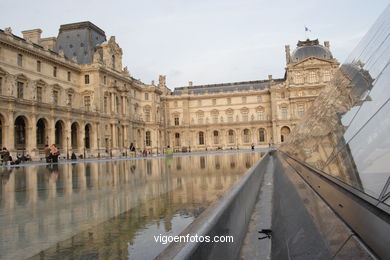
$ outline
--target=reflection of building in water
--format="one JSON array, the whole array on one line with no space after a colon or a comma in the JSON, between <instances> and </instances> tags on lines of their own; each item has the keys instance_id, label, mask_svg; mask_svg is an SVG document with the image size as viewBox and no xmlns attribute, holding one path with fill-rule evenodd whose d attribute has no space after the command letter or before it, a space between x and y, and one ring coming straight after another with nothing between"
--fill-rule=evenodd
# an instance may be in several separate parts
<instances>
[{"instance_id":1,"label":"reflection of building in water","mask_svg":"<svg viewBox=\"0 0 390 260\"><path fill-rule=\"evenodd\" d=\"M367 71L362 69L360 65L352 64L343 64L328 86L314 103L311 110L305 117L303 122L296 127L295 131L291 134L289 142L284 145L282 149L294 157L312 166L340 179L357 188L362 190L362 183L352 154L348 142L347 135L350 122L362 104L371 98L366 94L371 90L373 80Z\"/></svg>"},{"instance_id":2,"label":"reflection of building in water","mask_svg":"<svg viewBox=\"0 0 390 260\"><path fill-rule=\"evenodd\" d=\"M239 179L242 174L260 158L260 154L242 154L221 155L174 158L170 167L164 159L158 159L58 165L58 169L49 167L33 166L16 169L10 174L7 180L2 182L0 208L0 241L9 241L1 244L0 256L5 255L20 258L26 258L48 247L48 241L53 244L60 241L64 241L85 230L122 214L129 218L122 224L121 229L128 225L123 243L132 242L136 232L163 218L166 231L170 230L172 217L178 213L190 216L196 216L213 201L219 198L232 185ZM19 248L29 248L24 251Z\"/></svg>"},{"instance_id":3,"label":"reflection of building in water","mask_svg":"<svg viewBox=\"0 0 390 260\"><path fill-rule=\"evenodd\" d=\"M23 38L13 35L10 29L0 31L0 146L5 146L13 153L25 151L35 158L42 157L44 145L56 143L64 155L71 152L96 156L129 152L130 143L134 143L137 149L147 149L155 152L169 145L176 150L189 149L193 150L249 148L253 142L258 147L267 147L269 143L279 144L285 140L291 129L307 112L311 104L331 78L339 64L332 56L328 41L322 47L317 40L299 41L297 47L292 53L286 45L286 69L284 78L274 79L271 74L268 79L241 82L196 86L190 82L188 86L177 88L173 91L167 89L165 76L160 76L158 83L146 84L130 76L128 69L122 66L122 51L114 37L107 39L104 31L89 22L61 25L58 37L41 38L41 29L23 31Z\"/></svg>"}]
</instances>

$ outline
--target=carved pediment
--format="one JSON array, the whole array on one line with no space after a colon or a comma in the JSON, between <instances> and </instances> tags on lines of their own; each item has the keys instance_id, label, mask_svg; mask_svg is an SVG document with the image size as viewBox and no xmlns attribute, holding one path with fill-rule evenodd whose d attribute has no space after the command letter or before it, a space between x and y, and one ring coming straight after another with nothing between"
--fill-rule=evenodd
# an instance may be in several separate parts
<instances>
[{"instance_id":1,"label":"carved pediment","mask_svg":"<svg viewBox=\"0 0 390 260\"><path fill-rule=\"evenodd\" d=\"M48 83L47 83L41 79L37 80L35 82L37 86L48 86Z\"/></svg>"},{"instance_id":2,"label":"carved pediment","mask_svg":"<svg viewBox=\"0 0 390 260\"><path fill-rule=\"evenodd\" d=\"M291 64L291 68L297 68L310 66L319 65L329 65L334 63L334 61L330 60L323 59L316 57L309 57L305 59L292 65Z\"/></svg>"}]
</instances>

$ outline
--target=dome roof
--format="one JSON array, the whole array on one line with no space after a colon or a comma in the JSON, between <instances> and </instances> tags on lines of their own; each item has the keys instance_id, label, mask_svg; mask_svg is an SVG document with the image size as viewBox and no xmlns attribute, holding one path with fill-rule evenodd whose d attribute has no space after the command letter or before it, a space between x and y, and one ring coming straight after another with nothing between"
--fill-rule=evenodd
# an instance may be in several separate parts
<instances>
[{"instance_id":1,"label":"dome roof","mask_svg":"<svg viewBox=\"0 0 390 260\"><path fill-rule=\"evenodd\" d=\"M318 43L318 39L312 41L308 39L309 40L303 41L299 41L297 45L298 46L294 51L291 56L291 62L298 62L303 60L309 57L315 57L323 59L333 59L332 53L330 52L329 48L323 46Z\"/></svg>"}]
</instances>

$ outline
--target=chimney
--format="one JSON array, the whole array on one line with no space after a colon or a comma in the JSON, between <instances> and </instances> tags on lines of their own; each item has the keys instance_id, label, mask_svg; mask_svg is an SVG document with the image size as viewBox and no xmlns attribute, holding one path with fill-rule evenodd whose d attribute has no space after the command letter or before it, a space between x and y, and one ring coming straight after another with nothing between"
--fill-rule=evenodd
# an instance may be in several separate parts
<instances>
[{"instance_id":1,"label":"chimney","mask_svg":"<svg viewBox=\"0 0 390 260\"><path fill-rule=\"evenodd\" d=\"M273 79L272 75L268 75L268 78L271 82Z\"/></svg>"},{"instance_id":2,"label":"chimney","mask_svg":"<svg viewBox=\"0 0 390 260\"><path fill-rule=\"evenodd\" d=\"M290 47L289 45L285 45L286 62L286 64L289 64L291 60Z\"/></svg>"},{"instance_id":3,"label":"chimney","mask_svg":"<svg viewBox=\"0 0 390 260\"><path fill-rule=\"evenodd\" d=\"M188 85L191 86L193 86L193 82L191 81L189 81Z\"/></svg>"},{"instance_id":4,"label":"chimney","mask_svg":"<svg viewBox=\"0 0 390 260\"><path fill-rule=\"evenodd\" d=\"M22 31L23 37L26 40L28 40L34 43L39 44L40 38L41 40L41 36L42 30L40 29L32 29L34 30L30 30Z\"/></svg>"},{"instance_id":5,"label":"chimney","mask_svg":"<svg viewBox=\"0 0 390 260\"><path fill-rule=\"evenodd\" d=\"M329 41L324 41L324 46L329 49L330 47Z\"/></svg>"}]
</instances>

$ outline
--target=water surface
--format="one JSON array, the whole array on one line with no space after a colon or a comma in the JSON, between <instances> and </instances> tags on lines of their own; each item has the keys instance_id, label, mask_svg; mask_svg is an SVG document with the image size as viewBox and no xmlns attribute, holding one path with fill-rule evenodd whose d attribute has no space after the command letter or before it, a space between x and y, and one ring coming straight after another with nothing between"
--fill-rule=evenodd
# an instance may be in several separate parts
<instances>
[{"instance_id":1,"label":"water surface","mask_svg":"<svg viewBox=\"0 0 390 260\"><path fill-rule=\"evenodd\" d=\"M11 169L1 168L0 205L0 259L113 259L151 259L158 255L167 245L154 242L154 235L177 235L186 227L214 201L221 197L263 154L259 153L230 153L232 154L187 156L182 157L96 162L42 166L31 166Z\"/></svg>"}]
</instances>

